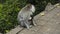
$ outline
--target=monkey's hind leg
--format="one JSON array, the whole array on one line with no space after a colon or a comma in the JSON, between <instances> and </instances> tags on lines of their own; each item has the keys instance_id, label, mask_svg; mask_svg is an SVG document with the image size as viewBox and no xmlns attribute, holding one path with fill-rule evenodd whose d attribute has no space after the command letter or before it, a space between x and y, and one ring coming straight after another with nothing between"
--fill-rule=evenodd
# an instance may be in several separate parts
<instances>
[{"instance_id":1,"label":"monkey's hind leg","mask_svg":"<svg viewBox=\"0 0 60 34\"><path fill-rule=\"evenodd\" d=\"M30 22L27 20L25 23L26 28L29 29L30 27Z\"/></svg>"},{"instance_id":2,"label":"monkey's hind leg","mask_svg":"<svg viewBox=\"0 0 60 34\"><path fill-rule=\"evenodd\" d=\"M29 29L30 28L29 24L25 23L26 28Z\"/></svg>"}]
</instances>

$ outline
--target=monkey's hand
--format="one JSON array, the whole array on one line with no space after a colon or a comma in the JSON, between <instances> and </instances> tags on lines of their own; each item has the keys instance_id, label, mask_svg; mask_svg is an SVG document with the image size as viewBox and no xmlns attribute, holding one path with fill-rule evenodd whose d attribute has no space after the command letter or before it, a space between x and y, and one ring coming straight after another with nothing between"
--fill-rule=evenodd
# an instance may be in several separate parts
<instances>
[{"instance_id":1,"label":"monkey's hand","mask_svg":"<svg viewBox=\"0 0 60 34\"><path fill-rule=\"evenodd\" d=\"M31 20L33 18L31 17L28 19Z\"/></svg>"}]
</instances>

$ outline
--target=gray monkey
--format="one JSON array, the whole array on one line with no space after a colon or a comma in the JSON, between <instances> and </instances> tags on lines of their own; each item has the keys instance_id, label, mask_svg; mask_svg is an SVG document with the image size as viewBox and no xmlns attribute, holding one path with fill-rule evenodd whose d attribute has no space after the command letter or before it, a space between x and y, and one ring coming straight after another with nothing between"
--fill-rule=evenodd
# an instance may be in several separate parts
<instances>
[{"instance_id":1,"label":"gray monkey","mask_svg":"<svg viewBox=\"0 0 60 34\"><path fill-rule=\"evenodd\" d=\"M31 18L32 20L31 14L32 16L35 11L35 9L34 5L30 4L27 4L26 6L22 8L20 12L19 11L17 19L20 25L21 26L26 27L28 30L30 28L32 23L31 22Z\"/></svg>"}]
</instances>

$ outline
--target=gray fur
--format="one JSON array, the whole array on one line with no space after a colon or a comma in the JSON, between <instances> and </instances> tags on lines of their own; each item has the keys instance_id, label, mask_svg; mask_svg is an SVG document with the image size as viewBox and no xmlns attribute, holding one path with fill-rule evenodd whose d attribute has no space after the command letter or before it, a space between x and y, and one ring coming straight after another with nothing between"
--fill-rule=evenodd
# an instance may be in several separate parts
<instances>
[{"instance_id":1,"label":"gray fur","mask_svg":"<svg viewBox=\"0 0 60 34\"><path fill-rule=\"evenodd\" d=\"M17 18L20 25L23 26L27 27L28 30L30 27L31 22L27 21L31 18L31 14L32 16L35 11L35 9L34 5L30 4L27 4L26 6L21 9L21 11L19 11L18 16Z\"/></svg>"}]
</instances>

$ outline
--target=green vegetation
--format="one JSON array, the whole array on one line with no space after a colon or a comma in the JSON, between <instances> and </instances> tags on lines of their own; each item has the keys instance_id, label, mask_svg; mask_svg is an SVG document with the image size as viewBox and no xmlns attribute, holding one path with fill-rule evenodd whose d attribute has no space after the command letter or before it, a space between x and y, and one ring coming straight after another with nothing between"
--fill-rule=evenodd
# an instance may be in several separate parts
<instances>
[{"instance_id":1,"label":"green vegetation","mask_svg":"<svg viewBox=\"0 0 60 34\"><path fill-rule=\"evenodd\" d=\"M44 10L48 2L51 2L53 4L57 3L56 0L29 0L31 1L25 0L0 0L0 32L1 32L5 34L5 33L10 31L11 29L16 27L18 24L17 19L17 15L21 8L23 7L30 2L30 3L35 4L36 9L36 13L35 11L34 16L40 12Z\"/></svg>"}]
</instances>

